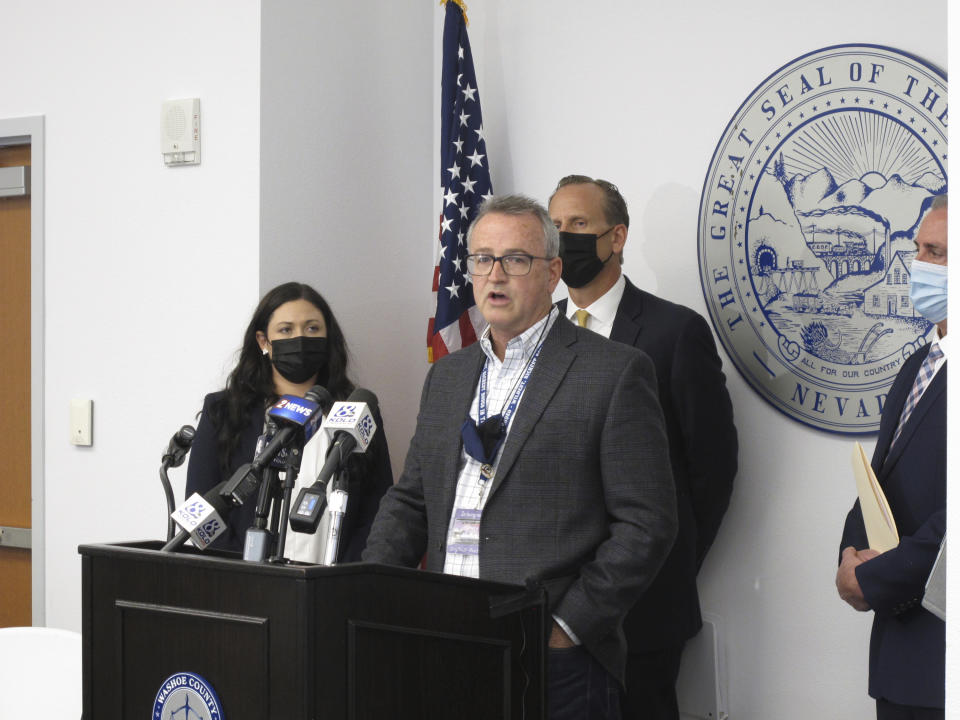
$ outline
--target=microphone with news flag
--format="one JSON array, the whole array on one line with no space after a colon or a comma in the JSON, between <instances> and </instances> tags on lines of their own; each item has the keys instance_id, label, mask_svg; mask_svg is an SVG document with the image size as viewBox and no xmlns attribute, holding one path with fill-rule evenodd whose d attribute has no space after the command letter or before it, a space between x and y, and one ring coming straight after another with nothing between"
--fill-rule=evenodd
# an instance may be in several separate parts
<instances>
[{"instance_id":1,"label":"microphone with news flag","mask_svg":"<svg viewBox=\"0 0 960 720\"><path fill-rule=\"evenodd\" d=\"M282 396L267 412L268 416L277 423L278 430L270 441L257 455L252 463L247 463L240 467L229 480L221 482L203 495L195 493L170 515L182 530L160 550L171 551L182 546L189 539L201 550L205 549L228 528L224 518L233 507L240 506L257 490L262 471L283 448L291 446L301 437L305 443L318 429L322 418L321 405L330 395L323 386L316 385L302 398L290 395ZM171 442L171 448L175 443L176 437Z\"/></svg>"},{"instance_id":2,"label":"microphone with news flag","mask_svg":"<svg viewBox=\"0 0 960 720\"><path fill-rule=\"evenodd\" d=\"M295 532L312 533L316 531L327 501L326 487L333 476L343 468L349 455L355 452L365 453L377 429L378 400L375 394L368 390L357 387L346 401L334 403L323 423L322 428L332 442L323 465L319 471L315 482L310 486L302 489L293 505L289 518L290 526ZM345 512L346 496L345 489L340 489L344 496L337 509L340 516Z\"/></svg>"},{"instance_id":3,"label":"microphone with news flag","mask_svg":"<svg viewBox=\"0 0 960 720\"><path fill-rule=\"evenodd\" d=\"M268 466L282 449L291 447L295 441L300 449L309 440L320 426L323 416L321 407L325 397L329 398L329 392L320 385L315 385L301 398L291 395L284 395L267 411L267 415L278 424L279 429L258 453L252 463L247 463L240 467L227 482L221 493L233 506L241 506L259 487L263 469Z\"/></svg>"},{"instance_id":4,"label":"microphone with news flag","mask_svg":"<svg viewBox=\"0 0 960 720\"><path fill-rule=\"evenodd\" d=\"M223 518L231 508L227 500L221 493L227 481L223 481L202 496L198 493L193 494L170 516L181 528L180 532L160 549L166 552L175 550L185 544L188 539L192 540L195 547L204 550L226 530L227 526Z\"/></svg>"}]
</instances>

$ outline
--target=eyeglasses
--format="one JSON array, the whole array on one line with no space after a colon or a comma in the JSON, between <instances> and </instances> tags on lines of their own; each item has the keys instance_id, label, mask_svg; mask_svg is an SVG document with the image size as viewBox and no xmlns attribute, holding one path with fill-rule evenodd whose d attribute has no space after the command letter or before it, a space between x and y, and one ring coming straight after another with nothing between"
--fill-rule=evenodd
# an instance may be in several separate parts
<instances>
[{"instance_id":1,"label":"eyeglasses","mask_svg":"<svg viewBox=\"0 0 960 720\"><path fill-rule=\"evenodd\" d=\"M471 276L487 276L491 273L495 264L499 261L504 273L509 276L524 276L530 273L533 259L549 260L552 258L532 256L527 254L510 254L502 256L495 256L487 254L471 254L466 256L467 270Z\"/></svg>"}]
</instances>

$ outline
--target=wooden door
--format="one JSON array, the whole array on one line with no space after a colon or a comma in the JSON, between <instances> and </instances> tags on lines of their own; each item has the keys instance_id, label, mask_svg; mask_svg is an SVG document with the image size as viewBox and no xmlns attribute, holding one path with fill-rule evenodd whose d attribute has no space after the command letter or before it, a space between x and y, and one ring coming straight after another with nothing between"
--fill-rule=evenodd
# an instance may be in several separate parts
<instances>
[{"instance_id":1,"label":"wooden door","mask_svg":"<svg viewBox=\"0 0 960 720\"><path fill-rule=\"evenodd\" d=\"M31 273L30 195L12 197L0 197L0 339L0 374L3 380L3 391L0 395L0 455L4 460L0 470L0 528L31 528L31 393L30 277ZM31 550L7 546L13 534L8 529L0 539L0 627L32 625L31 583ZM0 147L0 167L30 165L30 145Z\"/></svg>"}]
</instances>

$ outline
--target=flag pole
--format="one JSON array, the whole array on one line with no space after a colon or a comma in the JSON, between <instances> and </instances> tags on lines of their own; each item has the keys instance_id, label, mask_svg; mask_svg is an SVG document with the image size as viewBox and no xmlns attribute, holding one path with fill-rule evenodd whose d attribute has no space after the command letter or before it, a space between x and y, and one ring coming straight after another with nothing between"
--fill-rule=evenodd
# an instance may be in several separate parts
<instances>
[{"instance_id":1,"label":"flag pole","mask_svg":"<svg viewBox=\"0 0 960 720\"><path fill-rule=\"evenodd\" d=\"M460 7L464 20L465 25L469 28L469 20L467 14L467 6L465 0L440 0L439 4L444 7L448 2L452 2Z\"/></svg>"}]
</instances>

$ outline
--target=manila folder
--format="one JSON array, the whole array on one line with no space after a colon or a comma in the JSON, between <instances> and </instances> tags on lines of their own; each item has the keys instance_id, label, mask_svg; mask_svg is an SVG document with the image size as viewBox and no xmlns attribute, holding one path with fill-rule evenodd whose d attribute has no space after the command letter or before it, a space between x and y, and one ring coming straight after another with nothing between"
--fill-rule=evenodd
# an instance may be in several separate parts
<instances>
[{"instance_id":1,"label":"manila folder","mask_svg":"<svg viewBox=\"0 0 960 720\"><path fill-rule=\"evenodd\" d=\"M899 537L890 507L860 442L855 442L852 461L863 518L870 548L882 553L897 546L899 542Z\"/></svg>"}]
</instances>

